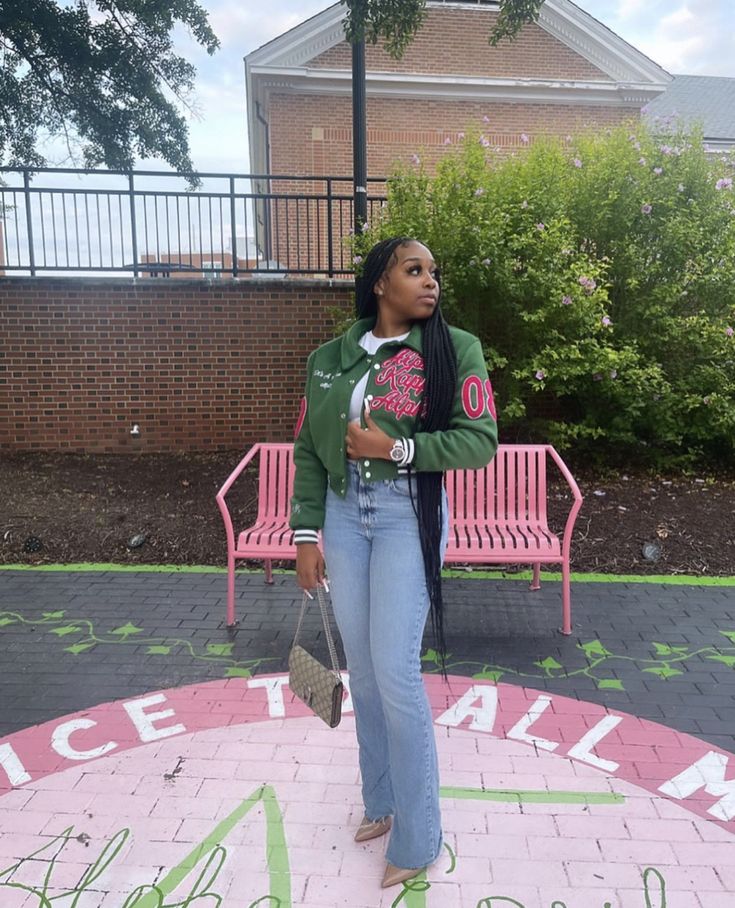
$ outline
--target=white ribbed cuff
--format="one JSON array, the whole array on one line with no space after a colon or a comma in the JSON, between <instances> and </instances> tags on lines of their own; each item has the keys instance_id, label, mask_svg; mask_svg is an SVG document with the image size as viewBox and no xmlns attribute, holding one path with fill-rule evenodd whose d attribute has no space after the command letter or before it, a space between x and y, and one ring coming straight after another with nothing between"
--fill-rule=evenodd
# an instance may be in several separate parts
<instances>
[{"instance_id":1,"label":"white ribbed cuff","mask_svg":"<svg viewBox=\"0 0 735 908\"><path fill-rule=\"evenodd\" d=\"M413 460L415 453L415 443L413 439L404 437L403 440L405 447L406 453L402 459L398 463L399 468L409 465Z\"/></svg>"},{"instance_id":2,"label":"white ribbed cuff","mask_svg":"<svg viewBox=\"0 0 735 908\"><path fill-rule=\"evenodd\" d=\"M294 544L307 543L318 543L319 539L317 530L305 529L298 529L294 531Z\"/></svg>"}]
</instances>

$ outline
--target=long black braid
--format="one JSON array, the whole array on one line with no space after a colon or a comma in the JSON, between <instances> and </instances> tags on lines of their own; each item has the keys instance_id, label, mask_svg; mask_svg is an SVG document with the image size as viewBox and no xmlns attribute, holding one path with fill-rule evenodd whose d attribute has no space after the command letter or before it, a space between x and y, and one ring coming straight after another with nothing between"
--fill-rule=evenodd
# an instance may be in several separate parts
<instances>
[{"instance_id":1,"label":"long black braid","mask_svg":"<svg viewBox=\"0 0 735 908\"><path fill-rule=\"evenodd\" d=\"M437 303L431 316L423 322L423 354L425 383L421 410L415 431L430 432L448 429L457 383L457 356L447 325ZM413 471L409 470L409 491L418 522L427 588L429 593L431 622L442 675L446 678L446 647L444 624L440 550L442 523L441 513L443 472L416 472L418 510L410 480ZM372 248L366 257L360 274L356 280L356 312L358 318L377 317L378 305L374 287L393 260L398 247L417 241L410 237L393 237L379 242Z\"/></svg>"}]
</instances>

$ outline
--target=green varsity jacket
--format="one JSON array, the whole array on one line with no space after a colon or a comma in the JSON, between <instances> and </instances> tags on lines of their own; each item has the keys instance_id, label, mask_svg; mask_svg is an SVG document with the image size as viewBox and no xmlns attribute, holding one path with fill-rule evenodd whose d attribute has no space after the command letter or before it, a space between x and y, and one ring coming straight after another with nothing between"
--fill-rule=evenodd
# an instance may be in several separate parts
<instances>
[{"instance_id":1,"label":"green varsity jacket","mask_svg":"<svg viewBox=\"0 0 735 908\"><path fill-rule=\"evenodd\" d=\"M435 432L415 432L421 406L424 383L421 322L415 322L405 340L386 342L371 356L358 343L362 335L375 326L375 317L355 321L346 333L315 349L308 357L306 384L295 431L294 452L295 471L290 521L295 543L318 542L318 531L323 527L327 486L344 498L348 486L345 445L350 400L355 386L368 371L365 398L369 401L373 420L388 435L407 439L408 454L399 470L443 472L452 469L479 469L491 462L497 447L497 424L492 389L479 339L466 331L450 326L449 331L457 353L458 376L456 393L448 429ZM362 479L367 482L396 478L400 467L391 460L373 459L357 461ZM361 408L361 426L366 426Z\"/></svg>"}]
</instances>

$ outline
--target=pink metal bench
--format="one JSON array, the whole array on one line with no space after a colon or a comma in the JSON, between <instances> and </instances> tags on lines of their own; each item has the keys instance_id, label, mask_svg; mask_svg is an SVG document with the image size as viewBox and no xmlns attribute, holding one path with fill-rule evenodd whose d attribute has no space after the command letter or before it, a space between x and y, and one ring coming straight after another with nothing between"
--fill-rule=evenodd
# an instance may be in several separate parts
<instances>
[{"instance_id":1,"label":"pink metal bench","mask_svg":"<svg viewBox=\"0 0 735 908\"><path fill-rule=\"evenodd\" d=\"M534 565L530 590L540 589L540 564L562 563L562 633L571 634L570 551L573 527L582 502L582 495L568 468L552 445L500 445L493 461L485 469L446 471L446 487L450 509L448 542L445 563L509 564L525 563ZM228 554L227 625L235 624L235 562L244 559L265 560L266 583L272 583L272 560L296 560L296 552L289 520L294 471L292 443L254 445L236 467L217 494L216 499L225 524ZM255 524L236 535L225 498L232 485L256 455L259 455L258 512ZM571 490L573 500L561 539L549 530L547 520L547 462L549 458L555 463Z\"/></svg>"}]
</instances>

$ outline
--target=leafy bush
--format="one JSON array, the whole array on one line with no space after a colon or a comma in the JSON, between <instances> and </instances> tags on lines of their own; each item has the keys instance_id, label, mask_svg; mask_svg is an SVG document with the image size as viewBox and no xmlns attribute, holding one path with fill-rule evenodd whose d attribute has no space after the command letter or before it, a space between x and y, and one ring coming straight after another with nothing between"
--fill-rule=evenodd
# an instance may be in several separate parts
<instances>
[{"instance_id":1,"label":"leafy bush","mask_svg":"<svg viewBox=\"0 0 735 908\"><path fill-rule=\"evenodd\" d=\"M379 238L400 233L418 237L432 250L443 272L443 307L448 321L481 336L495 389L504 440L549 440L560 448L573 447L584 456L642 460L662 466L687 465L703 459L731 462L735 449L735 214L731 161L705 153L701 135L663 123L655 133L644 124L637 124L562 140L540 140L508 159L488 149L486 139L476 132L442 159L433 178L419 165L398 169L389 180L387 205L380 220L354 242L354 253L363 254Z\"/></svg>"}]
</instances>

